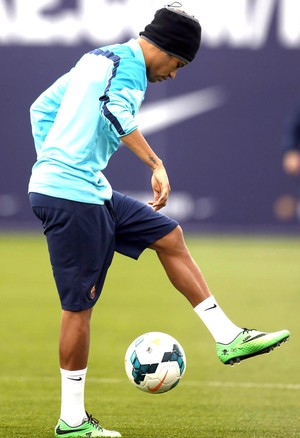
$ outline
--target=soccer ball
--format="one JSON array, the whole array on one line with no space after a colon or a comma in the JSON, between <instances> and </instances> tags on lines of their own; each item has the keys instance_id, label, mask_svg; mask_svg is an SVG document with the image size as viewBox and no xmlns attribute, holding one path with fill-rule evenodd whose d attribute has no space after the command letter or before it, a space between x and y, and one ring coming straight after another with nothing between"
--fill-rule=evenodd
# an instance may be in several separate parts
<instances>
[{"instance_id":1,"label":"soccer ball","mask_svg":"<svg viewBox=\"0 0 300 438\"><path fill-rule=\"evenodd\" d=\"M186 368L186 357L183 348L176 339L166 333L158 332L149 332L140 336L130 344L125 355L125 370L130 381L139 389L148 393L153 394L163 393L172 389L178 384L184 373Z\"/></svg>"}]
</instances>

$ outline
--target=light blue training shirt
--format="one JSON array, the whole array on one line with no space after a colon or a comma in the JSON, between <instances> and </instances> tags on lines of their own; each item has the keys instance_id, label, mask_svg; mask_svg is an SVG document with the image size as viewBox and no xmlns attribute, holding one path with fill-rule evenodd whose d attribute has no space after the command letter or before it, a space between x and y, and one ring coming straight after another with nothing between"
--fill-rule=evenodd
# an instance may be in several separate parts
<instances>
[{"instance_id":1,"label":"light blue training shirt","mask_svg":"<svg viewBox=\"0 0 300 438\"><path fill-rule=\"evenodd\" d=\"M136 115L144 98L147 86L146 67L142 50L135 38L125 43L102 47L84 55L73 68L59 79L37 98L30 108L32 130L37 156L29 183L29 191L80 202L102 204L112 196L112 188L102 172L114 152L118 149L121 137L130 133L138 127Z\"/></svg>"}]
</instances>

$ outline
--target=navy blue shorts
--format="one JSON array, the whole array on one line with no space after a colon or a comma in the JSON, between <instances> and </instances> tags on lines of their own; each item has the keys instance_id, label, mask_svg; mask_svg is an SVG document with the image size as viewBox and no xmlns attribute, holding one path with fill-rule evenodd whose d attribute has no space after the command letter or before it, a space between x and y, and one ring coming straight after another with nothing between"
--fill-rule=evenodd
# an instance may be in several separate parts
<instances>
[{"instance_id":1,"label":"navy blue shorts","mask_svg":"<svg viewBox=\"0 0 300 438\"><path fill-rule=\"evenodd\" d=\"M112 261L115 251L135 259L150 245L170 232L178 226L177 222L162 214L153 211L152 207L134 199L113 191L113 197L103 205L76 202L35 193L29 195L31 205L35 214L42 222L47 241L53 272L63 309L73 311L85 310L93 306L100 296L108 269Z\"/></svg>"}]
</instances>

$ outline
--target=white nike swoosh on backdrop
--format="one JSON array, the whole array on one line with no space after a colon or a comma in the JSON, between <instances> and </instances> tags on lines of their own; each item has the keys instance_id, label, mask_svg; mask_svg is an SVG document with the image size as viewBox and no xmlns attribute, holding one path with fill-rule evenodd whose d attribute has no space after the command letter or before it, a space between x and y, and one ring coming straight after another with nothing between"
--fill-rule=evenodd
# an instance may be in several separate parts
<instances>
[{"instance_id":1,"label":"white nike swoosh on backdrop","mask_svg":"<svg viewBox=\"0 0 300 438\"><path fill-rule=\"evenodd\" d=\"M148 135L155 132L196 116L202 113L207 112L223 105L226 101L225 92L218 87L210 87L205 89L166 99L157 101L157 102L144 105L137 117L140 129L143 133Z\"/></svg>"}]
</instances>

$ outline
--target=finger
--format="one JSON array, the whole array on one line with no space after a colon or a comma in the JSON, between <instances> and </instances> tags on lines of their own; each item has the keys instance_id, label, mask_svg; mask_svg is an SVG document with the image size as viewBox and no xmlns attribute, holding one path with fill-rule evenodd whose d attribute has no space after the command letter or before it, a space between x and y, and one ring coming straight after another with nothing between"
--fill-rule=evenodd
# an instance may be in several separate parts
<instances>
[{"instance_id":1,"label":"finger","mask_svg":"<svg viewBox=\"0 0 300 438\"><path fill-rule=\"evenodd\" d=\"M151 205L154 210L156 211L166 206L167 204L167 202L162 200L160 201L152 200L154 201L150 201L149 200L148 205Z\"/></svg>"},{"instance_id":2,"label":"finger","mask_svg":"<svg viewBox=\"0 0 300 438\"><path fill-rule=\"evenodd\" d=\"M163 205L151 205L153 210L156 211L158 211L167 205L165 204Z\"/></svg>"}]
</instances>

